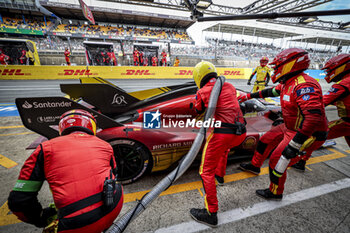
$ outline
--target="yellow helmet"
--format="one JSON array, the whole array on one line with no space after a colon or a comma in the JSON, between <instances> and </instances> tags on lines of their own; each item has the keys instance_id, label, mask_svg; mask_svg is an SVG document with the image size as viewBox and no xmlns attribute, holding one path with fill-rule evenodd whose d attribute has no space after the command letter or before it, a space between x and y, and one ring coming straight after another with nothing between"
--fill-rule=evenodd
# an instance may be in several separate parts
<instances>
[{"instance_id":1,"label":"yellow helmet","mask_svg":"<svg viewBox=\"0 0 350 233\"><path fill-rule=\"evenodd\" d=\"M208 79L209 77L212 78L214 77L215 79L217 76L217 71L215 67L212 63L206 61L202 61L196 65L193 71L193 78L198 88L199 88L203 87L205 83Z\"/></svg>"}]
</instances>

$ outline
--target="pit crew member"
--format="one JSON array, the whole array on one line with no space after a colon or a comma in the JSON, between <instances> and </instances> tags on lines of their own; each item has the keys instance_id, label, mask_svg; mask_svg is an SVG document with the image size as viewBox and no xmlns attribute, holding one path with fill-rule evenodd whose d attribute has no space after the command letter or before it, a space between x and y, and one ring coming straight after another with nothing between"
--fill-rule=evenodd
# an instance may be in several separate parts
<instances>
[{"instance_id":1,"label":"pit crew member","mask_svg":"<svg viewBox=\"0 0 350 233\"><path fill-rule=\"evenodd\" d=\"M109 65L116 66L117 66L117 60L113 51L112 50L108 52L107 51L107 55L109 60Z\"/></svg>"},{"instance_id":2,"label":"pit crew member","mask_svg":"<svg viewBox=\"0 0 350 233\"><path fill-rule=\"evenodd\" d=\"M330 89L324 96L324 105L327 106L332 104L337 107L339 119L332 121L328 123L329 131L327 139L332 139L344 136L345 140L350 148L350 54L341 54L334 57L327 61L322 69L326 74L325 80L329 83L331 82L335 82ZM305 169L306 162L310 156L306 155L296 164L292 166L300 171L304 171Z\"/></svg>"},{"instance_id":3,"label":"pit crew member","mask_svg":"<svg viewBox=\"0 0 350 233\"><path fill-rule=\"evenodd\" d=\"M178 67L180 63L180 61L178 57L176 57L174 62L174 66Z\"/></svg>"},{"instance_id":4,"label":"pit crew member","mask_svg":"<svg viewBox=\"0 0 350 233\"><path fill-rule=\"evenodd\" d=\"M270 69L267 65L269 60L268 57L265 56L260 59L260 66L257 66L254 70L249 79L247 83L247 85L251 85L251 81L255 74L256 74L256 78L253 89L253 93L264 89L268 84L270 77Z\"/></svg>"},{"instance_id":5,"label":"pit crew member","mask_svg":"<svg viewBox=\"0 0 350 233\"><path fill-rule=\"evenodd\" d=\"M257 195L269 199L282 199L283 195L284 185L286 178L286 167L295 164L302 158L298 156L301 150L310 154L322 145L327 137L328 126L323 103L323 99L321 87L317 81L303 72L309 67L310 60L306 51L298 48L291 48L285 50L278 54L270 64L273 66L274 74L271 78L273 83L279 82L280 84L274 88L270 88L254 93L249 93L240 96L240 103L251 98L263 98L267 97L280 96L283 119L284 119L284 126L279 130L283 131L283 139L272 153L269 161L270 181L270 187L266 189L256 191Z\"/></svg>"},{"instance_id":6,"label":"pit crew member","mask_svg":"<svg viewBox=\"0 0 350 233\"><path fill-rule=\"evenodd\" d=\"M136 49L138 48L135 48L133 54L134 66L139 66L140 62L140 52Z\"/></svg>"},{"instance_id":7,"label":"pit crew member","mask_svg":"<svg viewBox=\"0 0 350 233\"><path fill-rule=\"evenodd\" d=\"M9 209L21 220L40 228L44 228L48 232L68 232L72 233L85 232L100 232L107 229L118 215L123 205L123 197L122 186L116 183L114 177L116 166L112 147L106 142L96 137L96 124L95 119L89 112L82 110L70 110L61 116L59 126L60 136L40 144L23 165L16 183L8 198ZM44 181L47 180L54 199L55 207L42 208L37 197ZM103 187L108 180L108 189Z\"/></svg>"},{"instance_id":8,"label":"pit crew member","mask_svg":"<svg viewBox=\"0 0 350 233\"><path fill-rule=\"evenodd\" d=\"M162 66L167 66L167 54L163 48L163 50L161 54L162 59L161 60Z\"/></svg>"},{"instance_id":9,"label":"pit crew member","mask_svg":"<svg viewBox=\"0 0 350 233\"><path fill-rule=\"evenodd\" d=\"M156 55L152 57L152 66L158 66L158 59Z\"/></svg>"},{"instance_id":10,"label":"pit crew member","mask_svg":"<svg viewBox=\"0 0 350 233\"><path fill-rule=\"evenodd\" d=\"M70 52L67 47L66 49L65 47L65 53L64 51L65 59L68 67L69 66L71 65L70 58L71 53Z\"/></svg>"},{"instance_id":11,"label":"pit crew member","mask_svg":"<svg viewBox=\"0 0 350 233\"><path fill-rule=\"evenodd\" d=\"M236 89L231 83L224 82L218 101L214 117L218 121L222 122L220 128L214 128L208 137L203 150L202 161L200 166L199 173L202 179L205 192L205 209L198 209L192 208L190 211L191 216L197 221L212 226L217 226L217 218L218 204L215 180L220 184L224 184L224 179L228 153L230 148L240 145L246 137L246 133L245 122L236 95ZM198 114L204 113L208 105L210 94L214 85L217 80L217 71L214 65L206 60L196 65L193 72L193 77L197 86L199 89L196 94L196 98L194 106Z\"/></svg>"},{"instance_id":12,"label":"pit crew member","mask_svg":"<svg viewBox=\"0 0 350 233\"><path fill-rule=\"evenodd\" d=\"M3 65L8 65L9 56L6 55L6 53L5 55L1 49L0 52L0 64Z\"/></svg>"},{"instance_id":13,"label":"pit crew member","mask_svg":"<svg viewBox=\"0 0 350 233\"><path fill-rule=\"evenodd\" d=\"M27 54L26 56L27 51L24 49L22 49L21 53L21 57L19 58L21 66L22 65L26 65L27 63Z\"/></svg>"}]
</instances>

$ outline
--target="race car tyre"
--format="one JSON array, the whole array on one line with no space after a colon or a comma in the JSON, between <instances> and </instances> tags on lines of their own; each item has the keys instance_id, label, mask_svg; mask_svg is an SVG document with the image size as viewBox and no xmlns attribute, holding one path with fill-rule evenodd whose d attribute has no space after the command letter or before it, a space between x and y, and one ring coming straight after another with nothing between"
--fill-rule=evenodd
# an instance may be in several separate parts
<instances>
[{"instance_id":1,"label":"race car tyre","mask_svg":"<svg viewBox=\"0 0 350 233\"><path fill-rule=\"evenodd\" d=\"M117 139L109 142L114 150L114 154L117 165L117 180L123 184L127 184L132 183L138 179L148 171L150 171L152 167L152 160L149 152L145 146L138 142L126 139Z\"/></svg>"}]
</instances>

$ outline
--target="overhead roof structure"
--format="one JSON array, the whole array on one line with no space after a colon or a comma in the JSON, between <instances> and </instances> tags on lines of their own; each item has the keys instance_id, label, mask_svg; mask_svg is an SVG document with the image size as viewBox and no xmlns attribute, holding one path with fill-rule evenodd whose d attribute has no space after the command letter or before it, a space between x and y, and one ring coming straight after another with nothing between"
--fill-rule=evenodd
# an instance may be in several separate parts
<instances>
[{"instance_id":1,"label":"overhead roof structure","mask_svg":"<svg viewBox=\"0 0 350 233\"><path fill-rule=\"evenodd\" d=\"M176 16L172 16L153 13L133 11L129 10L124 10L107 8L95 7L90 7L96 22L109 22L123 24L141 25L174 28L181 28L186 29L194 23L190 18ZM53 2L47 2L44 6L50 11L64 18L68 19L73 17L77 19L86 20L79 5L72 4L68 8L66 3L64 6Z\"/></svg>"},{"instance_id":2,"label":"overhead roof structure","mask_svg":"<svg viewBox=\"0 0 350 233\"><path fill-rule=\"evenodd\" d=\"M290 39L290 41L298 41L306 43L321 44L321 45L334 46L350 46L350 39L329 38L321 37L309 37L311 38L297 39Z\"/></svg>"},{"instance_id":3,"label":"overhead roof structure","mask_svg":"<svg viewBox=\"0 0 350 233\"><path fill-rule=\"evenodd\" d=\"M244 26L235 25L227 24L217 24L215 25L204 30L204 31L213 32L220 32L227 33L244 35L251 36L261 37L273 39L283 38L287 37L300 36L301 34L294 33L283 31L278 30L274 30L263 28Z\"/></svg>"}]
</instances>

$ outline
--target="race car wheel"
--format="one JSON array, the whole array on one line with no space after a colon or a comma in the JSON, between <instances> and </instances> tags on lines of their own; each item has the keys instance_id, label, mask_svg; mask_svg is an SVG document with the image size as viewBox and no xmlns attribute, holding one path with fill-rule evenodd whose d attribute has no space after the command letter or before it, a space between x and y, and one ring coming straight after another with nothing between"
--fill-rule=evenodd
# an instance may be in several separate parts
<instances>
[{"instance_id":1,"label":"race car wheel","mask_svg":"<svg viewBox=\"0 0 350 233\"><path fill-rule=\"evenodd\" d=\"M151 160L150 154L145 146L138 142L130 140L124 139L117 139L109 142L113 148L116 161L117 165L117 180L124 184L132 183L138 179L143 175L144 175L146 171L150 170L152 165Z\"/></svg>"}]
</instances>

